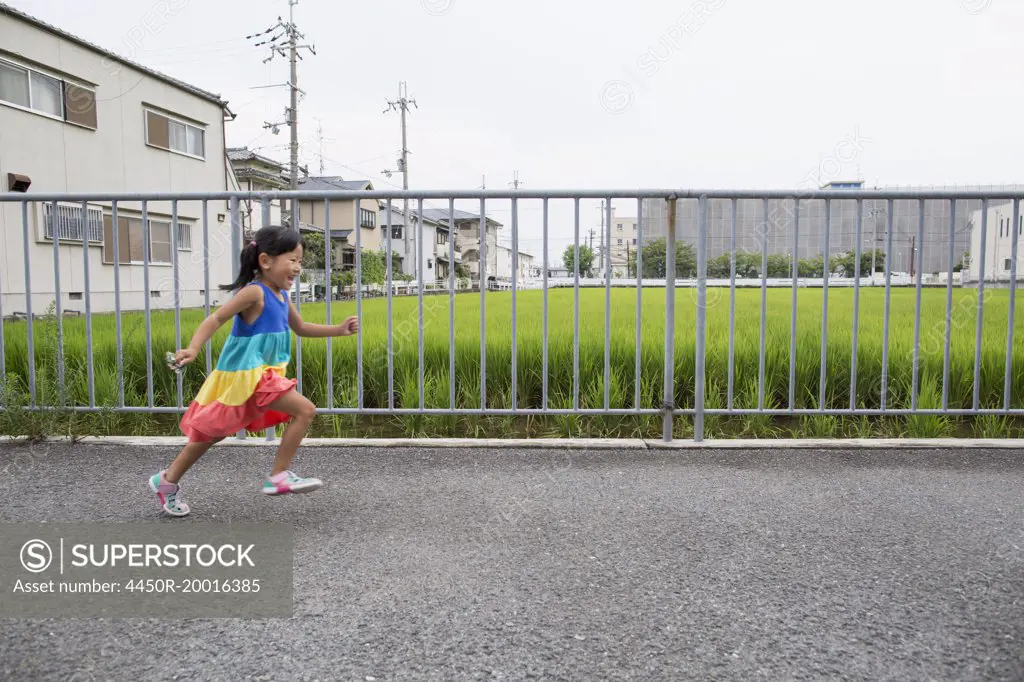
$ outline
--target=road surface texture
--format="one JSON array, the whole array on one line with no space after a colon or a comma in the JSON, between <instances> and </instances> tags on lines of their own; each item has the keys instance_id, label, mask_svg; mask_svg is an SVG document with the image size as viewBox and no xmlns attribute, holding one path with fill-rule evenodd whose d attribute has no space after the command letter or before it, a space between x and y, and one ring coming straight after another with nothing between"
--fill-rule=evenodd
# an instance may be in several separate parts
<instances>
[{"instance_id":1,"label":"road surface texture","mask_svg":"<svg viewBox=\"0 0 1024 682\"><path fill-rule=\"evenodd\" d=\"M325 488L311 495L269 499L256 492L274 452L268 447L214 449L182 481L193 512L187 519L164 518L145 479L172 459L175 448L44 443L0 446L0 521L196 523L281 520L295 525L293 618L274 620L186 620L171 612L166 619L102 620L3 620L0 641L0 680L745 680L1024 680L1024 457L1019 450L682 450L489 450L314 447L299 451L296 470L325 479Z\"/></svg>"}]
</instances>

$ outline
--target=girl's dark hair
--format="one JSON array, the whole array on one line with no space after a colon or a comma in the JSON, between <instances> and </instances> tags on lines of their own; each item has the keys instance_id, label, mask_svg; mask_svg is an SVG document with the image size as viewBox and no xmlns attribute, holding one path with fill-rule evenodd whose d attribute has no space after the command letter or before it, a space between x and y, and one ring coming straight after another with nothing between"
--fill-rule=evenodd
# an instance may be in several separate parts
<instances>
[{"instance_id":1,"label":"girl's dark hair","mask_svg":"<svg viewBox=\"0 0 1024 682\"><path fill-rule=\"evenodd\" d=\"M298 232L290 228L282 226L268 226L260 229L244 247L240 255L240 263L239 274L235 281L227 285L221 285L220 289L228 291L239 290L257 278L259 267L259 255L265 253L271 256L276 256L293 251L296 247L301 245L305 247L304 241Z\"/></svg>"}]
</instances>

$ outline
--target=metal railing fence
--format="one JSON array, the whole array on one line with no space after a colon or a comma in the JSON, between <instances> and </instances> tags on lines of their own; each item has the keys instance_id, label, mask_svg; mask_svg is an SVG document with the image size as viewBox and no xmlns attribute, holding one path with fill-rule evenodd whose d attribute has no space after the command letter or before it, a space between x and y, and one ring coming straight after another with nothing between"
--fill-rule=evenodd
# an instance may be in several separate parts
<instances>
[{"instance_id":1,"label":"metal railing fence","mask_svg":"<svg viewBox=\"0 0 1024 682\"><path fill-rule=\"evenodd\" d=\"M232 276L238 273L238 256L245 237L239 215L239 202L258 201L264 205L263 216L269 216L268 205L271 200L291 200L323 205L325 233L332 231L332 206L339 202L353 201L355 216L361 216L366 205L377 207L383 201L379 222L386 282L387 328L386 368L387 374L386 406L368 407L366 400L364 331L355 340L354 406L338 406L336 402L334 339L327 339L325 357L326 405L318 405L318 413L338 415L499 415L506 416L555 415L662 416L664 441L673 440L677 417L692 417L694 441L705 439L705 418L753 414L779 416L883 416L934 415L967 416L987 415L1024 416L1024 411L1017 400L1024 393L1022 367L1014 367L1016 287L1019 253L1020 195L1006 192L974 190L898 191L848 190L788 191L660 190L530 191L365 191L297 192L127 193L113 194L91 193L0 194L0 205L7 235L16 235L11 205L20 206L20 237L23 262L22 277L0 277L0 288L5 285L10 289L5 296L0 289L0 319L8 319L7 325L0 324L0 375L17 375L27 388L29 409L57 409L41 403L37 392L37 377L34 298L52 299L55 309L56 343L56 377L60 394L65 395L65 378L64 309L66 305L64 287L72 276L81 281L83 288L80 297L84 305L86 386L84 399L63 406L70 410L85 411L111 410L125 412L156 413L182 413L187 407L181 373L175 376L176 405L157 404L154 387L164 379L154 375L154 367L161 367L163 348L154 363L152 270L159 265L162 274L169 265L173 290L174 333L176 349L182 346L182 312L193 307L183 305L181 264L179 250L179 205L199 206L202 240L199 261L192 251L193 293L197 288L203 300L199 307L207 316L211 311L211 272L219 280L227 281L228 259ZM469 295L456 286L455 267L449 267L447 281L449 316L447 407L427 407L425 399L425 276L418 276L417 298L416 397L396 391L395 306L393 259L396 245L390 228L396 201L409 200L416 215L423 215L425 201L447 201L448 223L451 235L466 234L466 226L456 224L455 201L479 201L478 210L460 209L462 218L467 213L488 216L488 202L507 201L511 208L511 273L519 272L521 207L524 201L540 201L542 213L540 221L542 335L540 359L540 400L519 404L520 358L517 329L521 283L513 276L509 304L482 286ZM573 282L571 406L552 407L551 362L553 356L550 344L551 318L549 271L558 264L551 262L550 247L557 241L549 223L552 201L567 201L572 203L572 253L582 254L581 247L586 246L586 234L581 233L581 201L602 200L602 243L610 247L602 250L604 293L603 363L601 406L584 407L580 392L592 377L581 378L581 292L588 289L580 283L588 280L586 272L581 273L581 257L573 258ZM952 407L950 401L954 304L954 223L959 202L981 202L980 226L971 224L972 235L979 233L980 253L970 255L980 259L980 273L985 273L990 230L989 209L994 201L1013 205L1005 209L1009 221L1005 234L1000 223L1000 239L1010 239L1008 259L1008 298L1006 302L1005 353L1002 364L1002 393L1000 406L982 407L982 395L992 395L991 389L983 390L982 379L993 372L983 373L983 320L993 303L983 275L977 285L972 383L973 397L970 406ZM925 244L925 202L929 201L949 202L950 208L944 316L941 391L941 406L924 407L920 404L924 289L922 267ZM635 278L635 334L632 373L633 397L630 405L612 405L613 380L626 380L612 363L612 270L610 266L613 234L613 201L636 202L636 245L631 278ZM917 246L911 255L914 302L912 367L909 406L892 408L891 324L893 285L894 240L902 239L894 227L893 202L916 202L920 219L913 237ZM800 407L806 397L798 380L801 332L811 328L797 319L802 309L797 290L806 290L807 277L800 274L803 264L798 258L802 235L806 235L808 227L801 224L802 208L813 202L825 203L822 261L820 329L816 406ZM833 204L839 201L856 203L856 229L852 300L849 366L830 365L829 284L833 275L831 259L839 257L829 250ZM766 373L777 371L770 365L784 360L785 354L773 348L769 356L769 343L780 335L768 333L771 326L768 313L769 247L768 232L776 228L770 219L769 202L792 204L783 232L792 245L789 267L792 281L789 309L788 342L788 389L786 405L768 405L780 391L766 382ZM740 242L752 240L760 254L760 304L758 328L756 406L738 407L737 344L737 279L749 276L736 272ZM881 350L881 358L865 357L860 346L864 310L861 287L862 277L864 201L887 201L887 228L884 233L885 274ZM728 234L729 273L727 349L709 353L709 310L723 300L722 287L713 287L715 301L709 305L708 269L709 203L716 200L729 207ZM118 396L117 405L97 405L96 387L94 319L101 314L91 309L94 295L91 285L114 295L114 351ZM456 295L479 297L479 360L472 374L478 371L479 406L462 404L456 391L466 383L459 378L466 361L457 362L456 352L465 353L465 344L457 344ZM488 308L510 305L511 337L498 339L510 342L511 382L508 406L495 407L488 402L488 339L500 333L488 327ZM678 201L698 201L699 226L695 248L696 273L677 273L678 259L667 255L681 252L676 230L663 225L645 225L644 201L666 201L669 225L674 225ZM125 297L132 293L142 300L145 338L145 405L128 405L125 400L126 372L124 358L125 343L137 344L135 331L124 329L123 319L133 308L125 305ZM642 360L645 300L652 296L663 300L664 318L656 322L663 327L663 367L660 378L661 404L644 404L645 374L655 371ZM171 263L154 264L151 234L143 229L141 238L122 228L118 212L141 215L141 225L147 225L153 206L170 206ZM684 343L684 363L693 362L692 385L681 386L676 376L683 373L679 350L677 299L680 281L692 282L694 298L693 321L693 356L688 358L689 342ZM12 344L11 335L22 328L20 319L10 323L11 311L3 311L4 301L10 301L24 296L25 310L16 312L24 321L27 367L7 367L4 343ZM881 364L877 406L863 406L858 389L858 372L866 362ZM737 203L741 201L763 202L763 221L753 234L737 234ZM215 231L217 240L224 238L224 229L210 225L211 202L228 202L230 218L227 229L230 244L223 244L221 254L211 257L211 236ZM362 287L364 247L364 229L355 231L355 315L363 319ZM89 269L97 267L89 249L105 248L108 237L111 241L113 284L110 292L102 277ZM726 371L725 405L711 403L708 398L709 361L714 363L714 372ZM827 391L830 371L839 379L849 381L848 402ZM479 281L486 283L490 264L488 239L480 238ZM414 255L417 264L424 263L424 222L415 220ZM303 339L296 338L295 373L301 393L303 381ZM664 240L662 263L644 263L645 253L659 239ZM60 240L52 240L52 221L40 230L38 216L61 216ZM74 213L83 224L72 229L67 226L68 203L82 207ZM103 244L98 246L97 205L104 213ZM214 368L212 341L206 344L205 362L207 374ZM455 263L457 238L448 239L448 263ZM325 248L325 266L329 281L332 270L332 248ZM327 324L333 323L332 306L334 295L325 298ZM123 259L121 242L126 237L131 241L129 257ZM739 319L743 331L755 324L754 319ZM46 205L45 213L29 209L36 204ZM616 334L616 355L621 354L620 335ZM556 312L560 320L569 313L561 307ZM722 378L716 373L710 376L717 387ZM681 397L692 395L692 405L685 405ZM582 322L591 330L594 322L589 317ZM300 311L304 303L299 296L294 303ZM47 273L34 274L45 262ZM50 249L45 259L39 257L42 249ZM52 290L41 282L52 279ZM726 334L715 333L716 344ZM426 245L433 257L434 243ZM720 356L728 355L723 369ZM660 281L660 285L650 286L650 280ZM15 256L7 253L8 265ZM80 263L81 275L74 272ZM201 274L201 284L193 279ZM70 233L77 239L64 239ZM83 249L75 256L75 247ZM141 269L141 287L137 279ZM812 325L817 334L817 322Z\"/></svg>"}]
</instances>

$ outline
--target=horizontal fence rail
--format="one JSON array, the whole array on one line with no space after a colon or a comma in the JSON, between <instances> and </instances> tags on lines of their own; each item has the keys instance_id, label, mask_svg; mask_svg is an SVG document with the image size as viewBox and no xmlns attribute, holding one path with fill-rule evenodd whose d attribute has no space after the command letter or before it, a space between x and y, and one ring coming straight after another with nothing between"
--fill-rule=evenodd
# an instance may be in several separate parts
<instances>
[{"instance_id":1,"label":"horizontal fence rail","mask_svg":"<svg viewBox=\"0 0 1024 682\"><path fill-rule=\"evenodd\" d=\"M163 353L183 347L198 324L231 294L217 289L238 275L240 249L258 228L295 218L311 258L320 258L314 282L297 281L290 297L300 315L332 325L353 314L362 322L355 339L295 339L291 373L322 415L651 418L659 421L666 442L685 435L702 442L722 419L749 416L797 419L971 417L1024 417L1024 367L1015 311L1019 238L1024 229L1018 192L990 190L651 190L572 191L396 191L0 194L0 220L8 237L0 277L0 409L181 415L216 362L226 329L210 340L195 363L178 374L164 368Z\"/></svg>"}]
</instances>

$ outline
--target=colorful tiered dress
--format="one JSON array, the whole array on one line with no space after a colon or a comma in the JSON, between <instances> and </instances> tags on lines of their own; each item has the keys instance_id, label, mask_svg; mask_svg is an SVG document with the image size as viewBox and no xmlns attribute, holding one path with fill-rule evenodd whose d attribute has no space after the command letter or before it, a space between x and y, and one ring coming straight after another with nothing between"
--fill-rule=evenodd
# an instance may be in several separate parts
<instances>
[{"instance_id":1,"label":"colorful tiered dress","mask_svg":"<svg viewBox=\"0 0 1024 682\"><path fill-rule=\"evenodd\" d=\"M179 424L189 441L204 442L232 435L242 430L259 431L291 420L290 414L268 409L269 405L293 389L297 381L284 376L291 357L291 331L289 325L289 300L280 298L262 282L254 282L247 286L260 286L263 290L264 303L260 316L251 324L246 323L240 313L235 317L231 333L222 350L214 370L207 378Z\"/></svg>"}]
</instances>

